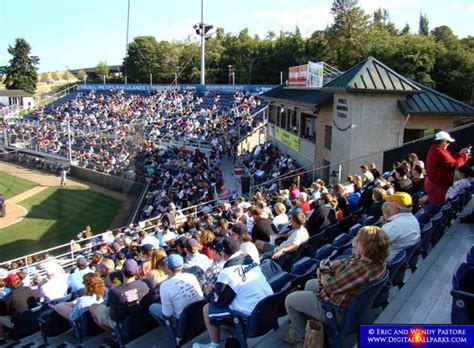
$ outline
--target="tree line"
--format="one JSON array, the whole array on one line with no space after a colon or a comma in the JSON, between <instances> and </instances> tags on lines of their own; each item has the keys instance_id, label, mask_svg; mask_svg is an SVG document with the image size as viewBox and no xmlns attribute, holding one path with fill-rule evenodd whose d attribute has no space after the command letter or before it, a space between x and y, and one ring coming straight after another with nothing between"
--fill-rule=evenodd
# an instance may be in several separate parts
<instances>
[{"instance_id":1,"label":"tree line","mask_svg":"<svg viewBox=\"0 0 474 348\"><path fill-rule=\"evenodd\" d=\"M288 67L314 61L324 61L342 71L346 70L370 55L380 60L399 73L461 100L471 101L474 90L474 36L459 39L448 26L440 26L430 30L428 17L420 12L418 28L415 32L407 25L397 30L387 10L379 9L368 15L360 6L357 0L334 0L331 9L334 23L323 30L314 31L309 37L303 37L298 27L293 31L268 32L265 36L251 35L247 29L242 29L238 34L226 33L224 28L216 28L216 34L206 40L206 83L229 83L232 72L237 84L279 84L281 71L287 77ZM138 36L128 45L127 54L123 61L123 69L129 83L149 83L151 77L154 83L172 83L177 75L180 83L200 83L200 59L199 44L189 39L178 41L158 41L153 36ZM36 73L37 57L29 56L30 46L22 39L17 39L14 47L9 47L9 52L14 56L6 70L6 88L22 88L31 92L38 78ZM96 73L100 81L105 81L108 74L108 68L106 62L99 62ZM82 81L86 75L82 70L77 78Z\"/></svg>"},{"instance_id":2,"label":"tree line","mask_svg":"<svg viewBox=\"0 0 474 348\"><path fill-rule=\"evenodd\" d=\"M346 70L370 55L380 60L399 73L462 100L470 101L474 82L474 36L459 39L448 26L440 26L429 30L429 18L424 13L419 16L419 28L415 34L408 25L398 30L391 20L387 10L378 9L371 16L359 6L357 0L334 0L331 10L334 20L333 24L325 29L315 31L307 38L303 37L297 26L293 32L283 31L276 33L270 30L265 37L252 36L246 28L236 35L224 32L224 28L217 28L215 35L206 41L206 83L229 83L229 73L235 73L235 82L245 84L280 84L280 71L287 77L288 67L314 61L324 61L342 71ZM172 83L175 73L180 73L179 82L200 83L200 67L199 44L190 40L178 41L158 41L152 36L136 37L129 45L128 54L123 63L127 65L128 82L148 82L151 73L155 83Z\"/></svg>"}]
</instances>

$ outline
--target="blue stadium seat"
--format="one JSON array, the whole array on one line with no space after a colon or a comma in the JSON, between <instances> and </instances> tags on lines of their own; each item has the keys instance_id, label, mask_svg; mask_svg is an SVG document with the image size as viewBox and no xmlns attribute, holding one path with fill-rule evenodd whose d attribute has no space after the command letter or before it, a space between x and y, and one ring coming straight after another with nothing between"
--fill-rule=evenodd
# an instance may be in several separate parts
<instances>
[{"instance_id":1,"label":"blue stadium seat","mask_svg":"<svg viewBox=\"0 0 474 348\"><path fill-rule=\"evenodd\" d=\"M406 250L401 250L403 251L399 252L391 262L387 263L387 270L389 275L387 283L384 286L376 297L373 304L372 308L376 308L381 307L385 308L388 304L388 299L390 290L392 286L392 282L402 266L406 259Z\"/></svg>"},{"instance_id":2,"label":"blue stadium seat","mask_svg":"<svg viewBox=\"0 0 474 348\"><path fill-rule=\"evenodd\" d=\"M327 243L332 243L335 238L342 233L339 223L336 223L325 228L320 234L321 234L321 238Z\"/></svg>"},{"instance_id":3,"label":"blue stadium seat","mask_svg":"<svg viewBox=\"0 0 474 348\"><path fill-rule=\"evenodd\" d=\"M78 318L72 322L73 333L76 340L81 344L86 336L92 336L100 334L103 330L97 326L92 317L89 311L86 311Z\"/></svg>"},{"instance_id":4,"label":"blue stadium seat","mask_svg":"<svg viewBox=\"0 0 474 348\"><path fill-rule=\"evenodd\" d=\"M234 337L239 341L241 348L248 348L247 339L261 336L273 330L277 330L279 328L278 319L280 311L289 288L287 286L286 288L275 294L268 296L260 301L253 310L250 316L234 311L233 313L233 323L234 321L233 333Z\"/></svg>"},{"instance_id":5,"label":"blue stadium seat","mask_svg":"<svg viewBox=\"0 0 474 348\"><path fill-rule=\"evenodd\" d=\"M470 265L474 265L474 246L472 246L470 250L467 254L466 260L467 258L467 263Z\"/></svg>"},{"instance_id":6,"label":"blue stadium seat","mask_svg":"<svg viewBox=\"0 0 474 348\"><path fill-rule=\"evenodd\" d=\"M346 233L344 233L335 238L332 244L334 248L338 251L339 254L348 247L352 245L352 241L353 237Z\"/></svg>"},{"instance_id":7,"label":"blue stadium seat","mask_svg":"<svg viewBox=\"0 0 474 348\"><path fill-rule=\"evenodd\" d=\"M166 329L167 334L169 341L169 347L178 348L204 331L205 331L205 327L202 309L207 302L206 300L201 300L188 305L183 310L179 319L176 323L167 317L164 321L158 318L160 325Z\"/></svg>"},{"instance_id":8,"label":"blue stadium seat","mask_svg":"<svg viewBox=\"0 0 474 348\"><path fill-rule=\"evenodd\" d=\"M117 321L114 330L115 336L118 342L119 347L121 348L125 347L125 344L142 335L152 330L157 327L157 323L149 313L148 309L138 304L134 304L132 308L129 309L129 312L126 317L123 321Z\"/></svg>"},{"instance_id":9,"label":"blue stadium seat","mask_svg":"<svg viewBox=\"0 0 474 348\"><path fill-rule=\"evenodd\" d=\"M402 288L404 284L404 279L406 270L409 269L413 272L415 272L419 254L419 248L421 240L415 244L411 246L404 249L406 256L405 261L402 266L396 274L392 280L393 285Z\"/></svg>"},{"instance_id":10,"label":"blue stadium seat","mask_svg":"<svg viewBox=\"0 0 474 348\"><path fill-rule=\"evenodd\" d=\"M353 237L354 237L358 234L357 233L362 226L362 225L358 223L354 225L349 229L348 234Z\"/></svg>"},{"instance_id":11,"label":"blue stadium seat","mask_svg":"<svg viewBox=\"0 0 474 348\"><path fill-rule=\"evenodd\" d=\"M432 237L434 232L435 226L432 222L429 222L429 223L423 226L421 230L420 248L420 252L423 259L425 259L427 255L430 248L431 242Z\"/></svg>"},{"instance_id":12,"label":"blue stadium seat","mask_svg":"<svg viewBox=\"0 0 474 348\"><path fill-rule=\"evenodd\" d=\"M359 333L359 325L368 323L370 319L369 316L372 305L377 295L387 282L388 280L388 271L382 279L361 289L351 302L348 308L341 308L328 303L321 303L326 313L326 318L327 322L326 326L328 335L332 342L331 347L339 348L343 348L343 337L349 335ZM336 318L336 311L342 312L341 324L339 325Z\"/></svg>"},{"instance_id":13,"label":"blue stadium seat","mask_svg":"<svg viewBox=\"0 0 474 348\"><path fill-rule=\"evenodd\" d=\"M376 224L379 220L379 219L373 216L367 216L362 222L362 226L371 226Z\"/></svg>"},{"instance_id":14,"label":"blue stadium seat","mask_svg":"<svg viewBox=\"0 0 474 348\"><path fill-rule=\"evenodd\" d=\"M474 284L471 279L474 279L474 266L462 263L456 272L453 276L453 288L451 291L452 298L451 319L452 324L461 325L465 325L474 324Z\"/></svg>"},{"instance_id":15,"label":"blue stadium seat","mask_svg":"<svg viewBox=\"0 0 474 348\"><path fill-rule=\"evenodd\" d=\"M295 275L283 271L274 275L269 279L267 279L268 282L272 288L272 289L274 293L278 292L282 289L295 278Z\"/></svg>"},{"instance_id":16,"label":"blue stadium seat","mask_svg":"<svg viewBox=\"0 0 474 348\"><path fill-rule=\"evenodd\" d=\"M319 263L320 261L324 259L329 258L336 249L330 244L326 244L317 250L314 255L314 258L319 265Z\"/></svg>"},{"instance_id":17,"label":"blue stadium seat","mask_svg":"<svg viewBox=\"0 0 474 348\"><path fill-rule=\"evenodd\" d=\"M316 264L315 260L309 257L303 257L292 265L291 272L292 274L301 275L305 274L309 269L309 268L315 264Z\"/></svg>"}]
</instances>

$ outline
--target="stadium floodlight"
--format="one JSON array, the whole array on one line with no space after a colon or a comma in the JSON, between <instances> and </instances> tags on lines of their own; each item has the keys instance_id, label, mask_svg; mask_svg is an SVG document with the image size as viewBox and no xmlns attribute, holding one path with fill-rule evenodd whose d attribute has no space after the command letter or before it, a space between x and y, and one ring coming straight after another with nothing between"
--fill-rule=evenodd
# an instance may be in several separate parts
<instances>
[{"instance_id":1,"label":"stadium floodlight","mask_svg":"<svg viewBox=\"0 0 474 348\"><path fill-rule=\"evenodd\" d=\"M204 23L204 0L201 0L201 19L200 23L195 24L193 27L197 35L201 36L201 84L204 85L205 83L205 40L213 35L213 31L214 27L212 25Z\"/></svg>"}]
</instances>

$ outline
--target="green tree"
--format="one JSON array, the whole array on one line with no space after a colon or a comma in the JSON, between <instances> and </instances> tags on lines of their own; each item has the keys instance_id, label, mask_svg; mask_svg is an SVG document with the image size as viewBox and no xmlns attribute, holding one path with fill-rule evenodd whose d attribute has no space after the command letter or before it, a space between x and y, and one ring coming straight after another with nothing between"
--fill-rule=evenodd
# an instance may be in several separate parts
<instances>
[{"instance_id":1,"label":"green tree","mask_svg":"<svg viewBox=\"0 0 474 348\"><path fill-rule=\"evenodd\" d=\"M106 62L104 61L100 61L96 67L96 73L103 78L104 84L105 84L107 76L108 76L109 72L109 68Z\"/></svg>"},{"instance_id":2,"label":"green tree","mask_svg":"<svg viewBox=\"0 0 474 348\"><path fill-rule=\"evenodd\" d=\"M373 21L372 25L374 29L378 30L385 31L392 35L396 35L398 33L396 28L394 24L390 20L389 12L385 9L379 8L373 12Z\"/></svg>"},{"instance_id":3,"label":"green tree","mask_svg":"<svg viewBox=\"0 0 474 348\"><path fill-rule=\"evenodd\" d=\"M36 89L36 84L38 80L37 70L37 66L39 62L39 58L35 56L30 56L31 46L22 38L16 38L14 46L9 46L8 51L13 57L10 61L10 65L6 69L6 78L5 83L7 89L21 89L30 93L34 93Z\"/></svg>"},{"instance_id":4,"label":"green tree","mask_svg":"<svg viewBox=\"0 0 474 348\"><path fill-rule=\"evenodd\" d=\"M401 36L410 34L411 29L408 23L406 23L404 27L399 31L399 35Z\"/></svg>"},{"instance_id":5,"label":"green tree","mask_svg":"<svg viewBox=\"0 0 474 348\"><path fill-rule=\"evenodd\" d=\"M87 73L82 69L77 72L77 77L80 81L84 81L86 79L87 75Z\"/></svg>"},{"instance_id":6,"label":"green tree","mask_svg":"<svg viewBox=\"0 0 474 348\"><path fill-rule=\"evenodd\" d=\"M419 32L418 30L419 35L423 35L428 36L429 34L429 23L427 15L425 14L420 13L419 20Z\"/></svg>"},{"instance_id":7,"label":"green tree","mask_svg":"<svg viewBox=\"0 0 474 348\"><path fill-rule=\"evenodd\" d=\"M443 25L435 28L431 31L431 35L435 38L436 42L437 42L445 46L446 48L451 49L456 49L460 47L460 43L458 39L454 34L452 30L447 26Z\"/></svg>"},{"instance_id":8,"label":"green tree","mask_svg":"<svg viewBox=\"0 0 474 348\"><path fill-rule=\"evenodd\" d=\"M336 54L337 65L342 69L348 68L358 62L366 56L366 49L369 38L369 17L359 5L357 0L334 0L331 9L331 13L334 18L334 22L328 31L330 47Z\"/></svg>"}]
</instances>

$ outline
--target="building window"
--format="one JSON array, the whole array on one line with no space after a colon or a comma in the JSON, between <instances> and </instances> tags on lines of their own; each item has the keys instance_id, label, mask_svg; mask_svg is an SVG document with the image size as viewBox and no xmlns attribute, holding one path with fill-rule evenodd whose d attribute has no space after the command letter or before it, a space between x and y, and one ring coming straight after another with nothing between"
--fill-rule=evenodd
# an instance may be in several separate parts
<instances>
[{"instance_id":1,"label":"building window","mask_svg":"<svg viewBox=\"0 0 474 348\"><path fill-rule=\"evenodd\" d=\"M269 111L269 122L275 124L277 123L277 117L280 108L275 106L270 106Z\"/></svg>"},{"instance_id":2,"label":"building window","mask_svg":"<svg viewBox=\"0 0 474 348\"><path fill-rule=\"evenodd\" d=\"M331 149L332 135L332 127L326 125L325 128L324 146L327 149Z\"/></svg>"}]
</instances>

